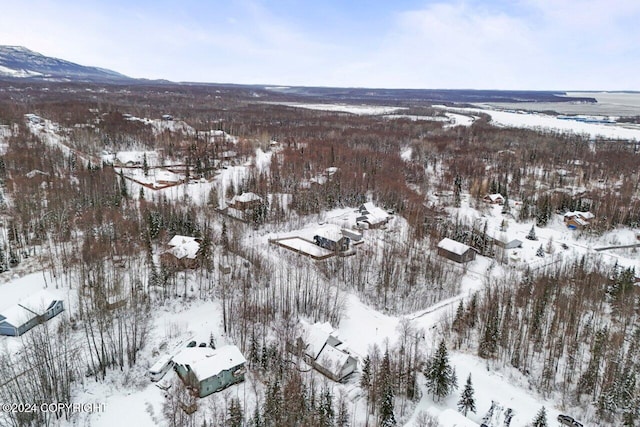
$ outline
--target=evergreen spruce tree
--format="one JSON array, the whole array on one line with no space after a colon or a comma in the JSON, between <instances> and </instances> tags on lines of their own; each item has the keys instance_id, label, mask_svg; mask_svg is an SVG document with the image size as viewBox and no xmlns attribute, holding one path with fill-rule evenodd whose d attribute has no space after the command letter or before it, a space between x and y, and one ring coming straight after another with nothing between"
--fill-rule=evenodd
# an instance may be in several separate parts
<instances>
[{"instance_id":1,"label":"evergreen spruce tree","mask_svg":"<svg viewBox=\"0 0 640 427\"><path fill-rule=\"evenodd\" d=\"M335 422L336 427L349 427L349 414L347 406L345 399L341 398L339 403L338 412L336 418L336 424Z\"/></svg>"},{"instance_id":2,"label":"evergreen spruce tree","mask_svg":"<svg viewBox=\"0 0 640 427\"><path fill-rule=\"evenodd\" d=\"M320 420L320 426L325 427L332 427L334 424L334 419L335 415L333 407L333 398L328 388L325 388L322 394L321 400L318 407L318 411Z\"/></svg>"},{"instance_id":3,"label":"evergreen spruce tree","mask_svg":"<svg viewBox=\"0 0 640 427\"><path fill-rule=\"evenodd\" d=\"M461 199L462 181L460 176L458 175L457 174L454 180L454 203L455 207L460 207L461 205Z\"/></svg>"},{"instance_id":4,"label":"evergreen spruce tree","mask_svg":"<svg viewBox=\"0 0 640 427\"><path fill-rule=\"evenodd\" d=\"M474 390L472 384L471 378L471 374L469 374L466 383L465 387L458 402L458 410L466 416L469 411L476 413L475 401L474 394Z\"/></svg>"},{"instance_id":5,"label":"evergreen spruce tree","mask_svg":"<svg viewBox=\"0 0 640 427\"><path fill-rule=\"evenodd\" d=\"M228 413L226 421L226 427L243 427L243 413L242 408L240 402L238 398L232 398L228 409Z\"/></svg>"},{"instance_id":6,"label":"evergreen spruce tree","mask_svg":"<svg viewBox=\"0 0 640 427\"><path fill-rule=\"evenodd\" d=\"M128 191L126 183L126 180L123 173L123 170L121 169L119 174L120 180L120 193L123 199L128 199L129 195L128 196Z\"/></svg>"},{"instance_id":7,"label":"evergreen spruce tree","mask_svg":"<svg viewBox=\"0 0 640 427\"><path fill-rule=\"evenodd\" d=\"M536 416L532 424L532 427L548 427L547 419L546 414L546 408L543 406L539 411Z\"/></svg>"},{"instance_id":8,"label":"evergreen spruce tree","mask_svg":"<svg viewBox=\"0 0 640 427\"><path fill-rule=\"evenodd\" d=\"M530 231L526 237L526 239L534 241L538 240L535 232L535 225L532 225Z\"/></svg>"},{"instance_id":9,"label":"evergreen spruce tree","mask_svg":"<svg viewBox=\"0 0 640 427\"><path fill-rule=\"evenodd\" d=\"M545 255L542 244L540 245L536 253L536 256L543 258Z\"/></svg>"},{"instance_id":10,"label":"evergreen spruce tree","mask_svg":"<svg viewBox=\"0 0 640 427\"><path fill-rule=\"evenodd\" d=\"M504 202L502 210L502 214L507 214L511 212L510 208L508 194L505 194Z\"/></svg>"},{"instance_id":11,"label":"evergreen spruce tree","mask_svg":"<svg viewBox=\"0 0 640 427\"><path fill-rule=\"evenodd\" d=\"M387 349L382 361L380 375L381 398L379 410L379 427L392 427L397 425L394 412L394 403L393 380L392 382L389 353Z\"/></svg>"},{"instance_id":12,"label":"evergreen spruce tree","mask_svg":"<svg viewBox=\"0 0 640 427\"><path fill-rule=\"evenodd\" d=\"M227 228L226 221L223 220L222 226L221 237L221 246L222 246L225 253L229 250L229 242Z\"/></svg>"},{"instance_id":13,"label":"evergreen spruce tree","mask_svg":"<svg viewBox=\"0 0 640 427\"><path fill-rule=\"evenodd\" d=\"M424 372L427 382L427 389L434 397L438 401L447 396L457 387L457 380L455 371L449 363L446 346L443 339L440 343L438 349L432 358L428 361Z\"/></svg>"},{"instance_id":14,"label":"evergreen spruce tree","mask_svg":"<svg viewBox=\"0 0 640 427\"><path fill-rule=\"evenodd\" d=\"M148 177L149 168L146 153L143 153L143 162L142 166L145 178L147 175Z\"/></svg>"},{"instance_id":15,"label":"evergreen spruce tree","mask_svg":"<svg viewBox=\"0 0 640 427\"><path fill-rule=\"evenodd\" d=\"M362 373L360 379L360 386L365 393L368 400L370 395L371 379L371 360L368 354L364 359L363 364Z\"/></svg>"}]
</instances>

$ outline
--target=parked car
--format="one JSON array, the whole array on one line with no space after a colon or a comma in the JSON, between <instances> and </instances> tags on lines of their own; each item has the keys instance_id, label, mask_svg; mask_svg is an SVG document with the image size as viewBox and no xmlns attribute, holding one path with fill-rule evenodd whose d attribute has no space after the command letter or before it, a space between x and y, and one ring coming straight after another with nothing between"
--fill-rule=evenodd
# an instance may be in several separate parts
<instances>
[{"instance_id":1,"label":"parked car","mask_svg":"<svg viewBox=\"0 0 640 427\"><path fill-rule=\"evenodd\" d=\"M572 417L571 417L567 415L559 414L561 415L558 415L557 419L560 424L572 427L578 427L574 425L575 421Z\"/></svg>"},{"instance_id":2,"label":"parked car","mask_svg":"<svg viewBox=\"0 0 640 427\"><path fill-rule=\"evenodd\" d=\"M188 343L187 346L189 348L196 347L197 344L196 341L192 341Z\"/></svg>"},{"instance_id":3,"label":"parked car","mask_svg":"<svg viewBox=\"0 0 640 427\"><path fill-rule=\"evenodd\" d=\"M198 347L205 348L203 347L207 347L207 344L203 342L199 344Z\"/></svg>"}]
</instances>

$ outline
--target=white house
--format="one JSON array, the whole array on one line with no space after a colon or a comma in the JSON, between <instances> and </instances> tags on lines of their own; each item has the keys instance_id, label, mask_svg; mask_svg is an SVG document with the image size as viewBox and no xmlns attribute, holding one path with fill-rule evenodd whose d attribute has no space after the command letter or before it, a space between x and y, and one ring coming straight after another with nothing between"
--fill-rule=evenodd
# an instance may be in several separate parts
<instances>
[{"instance_id":1,"label":"white house","mask_svg":"<svg viewBox=\"0 0 640 427\"><path fill-rule=\"evenodd\" d=\"M301 346L306 361L317 370L329 378L338 382L343 380L357 369L357 360L347 351L342 342L337 336L332 326L328 323L317 323L310 325L302 321L302 336L298 338L298 345Z\"/></svg>"}]
</instances>

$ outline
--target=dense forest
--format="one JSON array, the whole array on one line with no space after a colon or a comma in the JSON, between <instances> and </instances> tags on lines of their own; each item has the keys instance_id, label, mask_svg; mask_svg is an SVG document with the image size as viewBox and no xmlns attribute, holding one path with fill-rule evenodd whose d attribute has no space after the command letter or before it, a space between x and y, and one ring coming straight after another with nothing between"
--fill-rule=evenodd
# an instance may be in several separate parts
<instances>
[{"instance_id":1,"label":"dense forest","mask_svg":"<svg viewBox=\"0 0 640 427\"><path fill-rule=\"evenodd\" d=\"M396 341L361 355L359 372L350 381L352 396L306 370L302 355L288 350L300 319L337 325L344 319L346 299L351 295L384 314L399 316L414 314L460 294L466 269L435 255L437 241L447 236L470 245L497 264L504 264L481 225L449 213L463 202L481 212L488 209L482 198L488 193L499 193L519 205L503 212L511 221L545 227L557 213L589 209L596 218L584 236L597 236L618 227L639 227L640 209L637 145L551 132L494 127L484 115L469 126L447 127L440 121L307 110L274 103L288 101L292 95L264 93L242 88L182 86L89 87L62 83L45 91L36 85L3 87L0 93L2 221L0 272L7 276L42 270L50 287L68 290L73 305L56 329L45 323L23 337L19 352L0 352L0 401L69 401L88 384L121 381L135 388L146 384L140 359L152 353L157 307L187 306L198 301L215 301L221 310L223 335L244 351L250 382L243 401L222 392L190 414L182 409L197 400L178 380L166 395L161 422L173 426L315 426L396 425L411 416L425 389L437 400L464 389L464 379L447 370L446 349L478 355L493 369L515 367L540 396L560 396L559 407L583 408L583 413L608 425L638 425L640 396L638 370L640 297L633 270L586 256L540 269L510 270L499 279L487 274L481 290L456 301L436 333L441 349L429 346L424 332L403 321ZM366 246L355 256L316 262L293 253L266 252L256 238L321 219L324 212L340 208L354 208L369 200L397 217L400 232L375 234L377 244ZM102 154L128 150L153 151L179 165L189 179L215 182L204 203L137 188L118 166L104 161ZM195 236L202 242L197 267L186 271L156 256L173 235ZM241 221L219 213L218 202L251 190L265 201ZM8 413L0 422L15 426L55 425L61 418L73 423L73 413ZM224 186L214 179L225 169L248 164L247 172L233 184ZM160 129L139 118L159 118L168 112L187 125ZM443 116L439 109L405 102L402 115ZM46 121L54 125L55 140L32 130ZM272 153L267 168L256 167L255 152ZM423 413L420 425L436 426L438 421ZM292 195L286 207L282 203L279 194ZM452 195L436 203L434 193ZM233 159L222 160L233 149Z\"/></svg>"}]
</instances>

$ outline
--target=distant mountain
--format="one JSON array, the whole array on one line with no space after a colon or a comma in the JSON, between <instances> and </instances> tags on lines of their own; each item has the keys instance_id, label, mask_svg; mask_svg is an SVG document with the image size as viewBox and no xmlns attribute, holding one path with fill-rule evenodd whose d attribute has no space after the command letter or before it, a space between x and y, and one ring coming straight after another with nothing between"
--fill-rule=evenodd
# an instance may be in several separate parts
<instances>
[{"instance_id":1,"label":"distant mountain","mask_svg":"<svg viewBox=\"0 0 640 427\"><path fill-rule=\"evenodd\" d=\"M15 46L0 46L0 79L42 80L51 81L73 81L107 83L126 82L135 80L121 74L110 70L94 67L84 66L71 62L46 56L23 47Z\"/></svg>"}]
</instances>

